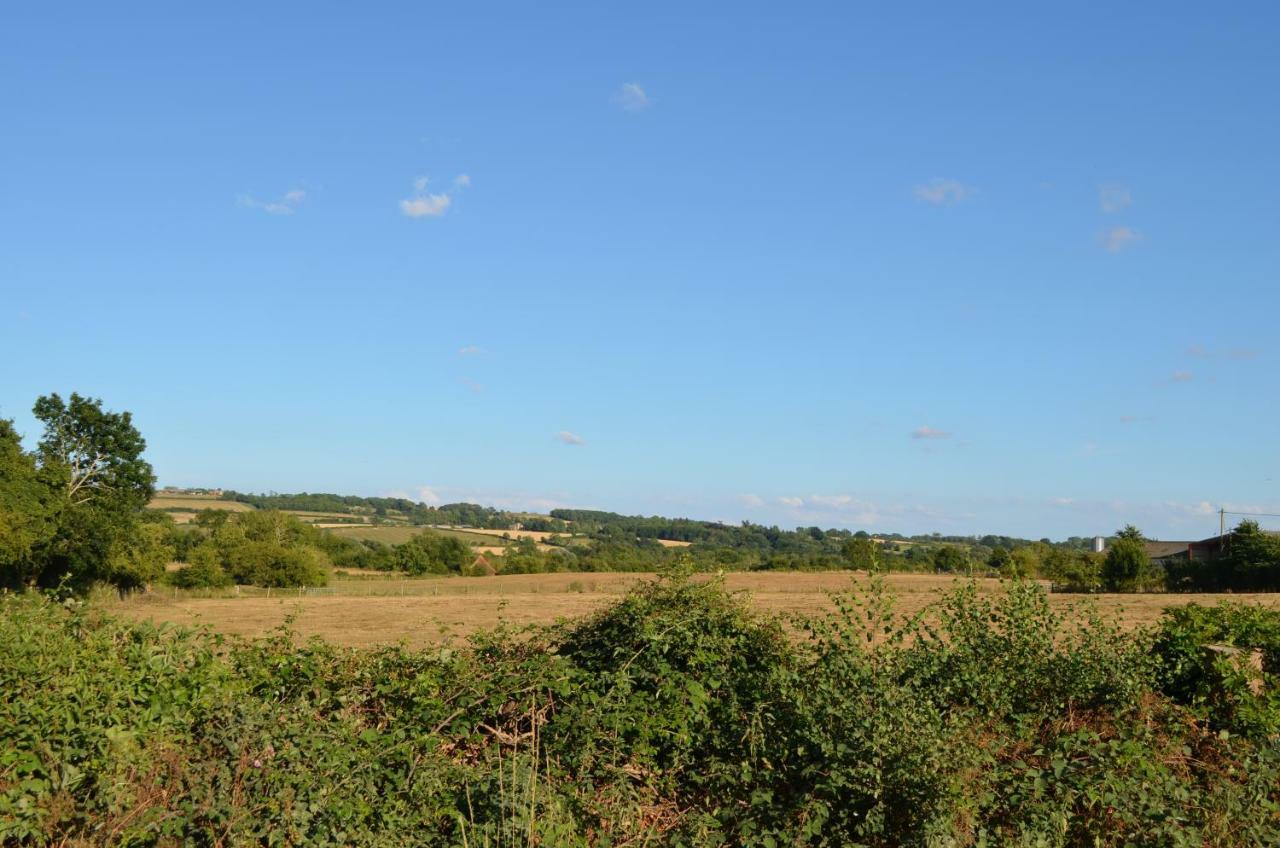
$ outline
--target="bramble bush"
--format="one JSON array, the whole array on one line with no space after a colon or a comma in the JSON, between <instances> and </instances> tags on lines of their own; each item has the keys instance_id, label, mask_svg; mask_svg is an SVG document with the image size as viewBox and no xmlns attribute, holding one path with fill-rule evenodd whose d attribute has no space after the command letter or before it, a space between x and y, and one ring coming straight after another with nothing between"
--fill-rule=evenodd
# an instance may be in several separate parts
<instances>
[{"instance_id":1,"label":"bramble bush","mask_svg":"<svg viewBox=\"0 0 1280 848\"><path fill-rule=\"evenodd\" d=\"M1172 612L1153 633L1121 633L1087 608L1056 613L1035 584L1015 582L996 597L958 588L928 612L905 620L875 579L833 597L833 613L791 623L758 616L720 584L678 572L647 584L586 620L527 630L498 630L444 648L351 650L313 641L300 645L286 628L255 642L113 619L81 601L58 603L38 595L0 596L0 840L7 844L227 845L795 846L1002 845L1280 845L1280 760L1275 725L1253 719L1268 701L1223 712L1206 696L1222 677L1197 662L1206 643L1261 648L1275 660L1277 615L1247 610Z\"/></svg>"}]
</instances>

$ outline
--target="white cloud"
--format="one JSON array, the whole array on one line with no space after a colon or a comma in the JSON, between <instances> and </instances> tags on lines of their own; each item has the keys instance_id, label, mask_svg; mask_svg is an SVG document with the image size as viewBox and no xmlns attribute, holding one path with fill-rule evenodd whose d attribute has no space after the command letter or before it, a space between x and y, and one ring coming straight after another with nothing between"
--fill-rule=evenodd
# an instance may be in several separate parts
<instances>
[{"instance_id":1,"label":"white cloud","mask_svg":"<svg viewBox=\"0 0 1280 848\"><path fill-rule=\"evenodd\" d=\"M470 185L471 179L467 174L460 174L453 180L453 192L426 193L431 179L427 176L416 177L413 183L415 195L400 202L400 208L403 214L411 218L440 217L447 213L452 206L456 193Z\"/></svg>"},{"instance_id":2,"label":"white cloud","mask_svg":"<svg viewBox=\"0 0 1280 848\"><path fill-rule=\"evenodd\" d=\"M1074 498L1066 497L1058 497L1051 500L1052 505L1062 507L1067 507L1072 505L1076 502Z\"/></svg>"},{"instance_id":3,"label":"white cloud","mask_svg":"<svg viewBox=\"0 0 1280 848\"><path fill-rule=\"evenodd\" d=\"M932 440L937 439L946 439L951 437L952 433L925 425L917 428L911 432L911 438L917 440L928 439Z\"/></svg>"},{"instance_id":4,"label":"white cloud","mask_svg":"<svg viewBox=\"0 0 1280 848\"><path fill-rule=\"evenodd\" d=\"M240 195L237 202L242 206L261 210L273 215L291 215L295 210L307 197L306 191L299 188L288 190L279 200L267 201L260 200L249 195Z\"/></svg>"},{"instance_id":5,"label":"white cloud","mask_svg":"<svg viewBox=\"0 0 1280 848\"><path fill-rule=\"evenodd\" d=\"M578 446L585 445L585 440L580 436L570 431L562 430L555 435L555 438L564 444Z\"/></svg>"},{"instance_id":6,"label":"white cloud","mask_svg":"<svg viewBox=\"0 0 1280 848\"><path fill-rule=\"evenodd\" d=\"M484 354L484 349L476 345L466 345L459 349L458 354L464 356Z\"/></svg>"},{"instance_id":7,"label":"white cloud","mask_svg":"<svg viewBox=\"0 0 1280 848\"><path fill-rule=\"evenodd\" d=\"M805 497L793 496L778 497L778 502L792 510L792 520L829 526L832 522L837 525L870 527L911 522L921 519L937 524L949 524L957 521L957 516L949 515L924 505L884 504L866 500L849 494L813 494Z\"/></svg>"},{"instance_id":8,"label":"white cloud","mask_svg":"<svg viewBox=\"0 0 1280 848\"><path fill-rule=\"evenodd\" d=\"M428 505L436 505L442 502L442 498L439 495L433 488L426 486L421 486L416 491L417 500Z\"/></svg>"},{"instance_id":9,"label":"white cloud","mask_svg":"<svg viewBox=\"0 0 1280 848\"><path fill-rule=\"evenodd\" d=\"M1188 346L1186 351L1188 355L1199 357L1205 357L1209 354L1207 350L1203 345L1197 344L1193 344Z\"/></svg>"},{"instance_id":10,"label":"white cloud","mask_svg":"<svg viewBox=\"0 0 1280 848\"><path fill-rule=\"evenodd\" d=\"M620 86L614 93L612 97L613 102L624 110L633 112L643 110L652 106L652 101L645 91L638 83L628 82Z\"/></svg>"},{"instance_id":11,"label":"white cloud","mask_svg":"<svg viewBox=\"0 0 1280 848\"><path fill-rule=\"evenodd\" d=\"M754 509L760 508L765 505L765 501L757 495L753 494L743 494L739 499L743 506Z\"/></svg>"},{"instance_id":12,"label":"white cloud","mask_svg":"<svg viewBox=\"0 0 1280 848\"><path fill-rule=\"evenodd\" d=\"M1105 250L1111 253L1118 253L1142 239L1141 234L1126 226L1117 226L1103 233L1100 240Z\"/></svg>"},{"instance_id":13,"label":"white cloud","mask_svg":"<svg viewBox=\"0 0 1280 848\"><path fill-rule=\"evenodd\" d=\"M806 501L813 506L824 507L832 509L843 509L855 503L855 499L849 495L812 495Z\"/></svg>"},{"instance_id":14,"label":"white cloud","mask_svg":"<svg viewBox=\"0 0 1280 848\"><path fill-rule=\"evenodd\" d=\"M948 206L955 205L965 200L973 194L973 189L957 180L939 178L926 183L915 186L913 192L916 198L924 202L938 206Z\"/></svg>"},{"instance_id":15,"label":"white cloud","mask_svg":"<svg viewBox=\"0 0 1280 848\"><path fill-rule=\"evenodd\" d=\"M1138 421L1138 416L1132 415L1121 415L1118 420L1122 423L1134 423Z\"/></svg>"},{"instance_id":16,"label":"white cloud","mask_svg":"<svg viewBox=\"0 0 1280 848\"><path fill-rule=\"evenodd\" d=\"M1175 371L1170 378L1175 382L1189 382L1194 380L1194 374L1187 371Z\"/></svg>"},{"instance_id":17,"label":"white cloud","mask_svg":"<svg viewBox=\"0 0 1280 848\"><path fill-rule=\"evenodd\" d=\"M431 217L438 217L444 215L452 204L452 198L447 194L433 194L402 200L400 206L402 213L410 218Z\"/></svg>"},{"instance_id":18,"label":"white cloud","mask_svg":"<svg viewBox=\"0 0 1280 848\"><path fill-rule=\"evenodd\" d=\"M1132 196L1130 191L1126 186L1115 184L1109 184L1099 187L1099 201L1102 211L1106 213L1115 213L1123 210L1132 204Z\"/></svg>"}]
</instances>

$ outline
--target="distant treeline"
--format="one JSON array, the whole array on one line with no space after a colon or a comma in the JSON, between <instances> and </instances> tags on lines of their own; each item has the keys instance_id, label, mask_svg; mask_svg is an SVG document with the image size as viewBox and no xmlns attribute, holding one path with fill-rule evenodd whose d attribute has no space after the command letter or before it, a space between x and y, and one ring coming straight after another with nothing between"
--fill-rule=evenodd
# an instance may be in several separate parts
<instances>
[{"instance_id":1,"label":"distant treeline","mask_svg":"<svg viewBox=\"0 0 1280 848\"><path fill-rule=\"evenodd\" d=\"M326 512L371 516L375 518L394 518L418 525L440 524L490 529L509 529L518 524L527 527L528 521L517 514L471 503L456 503L433 506L399 497L369 497L347 496L328 493L258 494L224 491L220 499L248 504L260 509Z\"/></svg>"}]
</instances>

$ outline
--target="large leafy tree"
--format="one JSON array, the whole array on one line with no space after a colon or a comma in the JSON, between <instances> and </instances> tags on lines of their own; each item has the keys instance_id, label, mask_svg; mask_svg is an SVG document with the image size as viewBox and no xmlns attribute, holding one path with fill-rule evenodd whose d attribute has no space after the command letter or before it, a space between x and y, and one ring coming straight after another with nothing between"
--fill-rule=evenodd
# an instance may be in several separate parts
<instances>
[{"instance_id":1,"label":"large leafy tree","mask_svg":"<svg viewBox=\"0 0 1280 848\"><path fill-rule=\"evenodd\" d=\"M0 586L18 588L29 582L38 568L34 552L53 538L56 530L56 515L59 504L57 494L37 464L35 456L25 451L11 421L0 419Z\"/></svg>"},{"instance_id":2,"label":"large leafy tree","mask_svg":"<svg viewBox=\"0 0 1280 848\"><path fill-rule=\"evenodd\" d=\"M138 516L154 492L155 477L151 465L141 457L147 444L132 422L131 413L104 411L101 401L73 393L65 402L57 393L39 398L32 411L44 425L44 433L36 449L40 472L59 497L56 532L36 553L40 565L34 579L42 586L54 586L65 583L80 589L97 580L106 580L127 589L156 578L163 569L163 550L157 550L158 536L141 532Z\"/></svg>"},{"instance_id":3,"label":"large leafy tree","mask_svg":"<svg viewBox=\"0 0 1280 848\"><path fill-rule=\"evenodd\" d=\"M105 411L100 400L85 397L72 393L67 403L56 393L38 399L33 408L34 416L44 424L45 432L37 447L42 466L61 473L69 503L73 506L110 504L117 508L141 509L154 494L155 477L151 465L141 458L147 444L133 424L131 413Z\"/></svg>"}]
</instances>

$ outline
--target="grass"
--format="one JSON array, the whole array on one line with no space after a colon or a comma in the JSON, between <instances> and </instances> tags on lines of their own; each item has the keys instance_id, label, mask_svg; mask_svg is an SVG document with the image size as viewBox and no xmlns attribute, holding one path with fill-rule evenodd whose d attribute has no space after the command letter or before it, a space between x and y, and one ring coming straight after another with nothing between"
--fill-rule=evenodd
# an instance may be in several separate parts
<instances>
[{"instance_id":1,"label":"grass","mask_svg":"<svg viewBox=\"0 0 1280 848\"><path fill-rule=\"evenodd\" d=\"M653 575L613 573L561 573L464 578L336 578L330 587L300 595L294 590L275 590L269 598L262 589L243 589L239 597L205 597L166 589L124 600L104 599L99 602L123 615L191 625L202 624L227 633L257 637L281 625L288 616L296 614L295 626L302 637L317 636L344 646L371 646L405 642L417 648L505 623L521 625L581 616L620 596L628 587ZM830 609L829 591L848 588L852 576L849 572L789 573L732 573L725 576L728 589L749 591L752 605L761 611L785 614L814 614ZM1153 623L1166 607L1197 603L1214 606L1226 595L1091 595L1101 611L1130 628ZM898 600L897 611L904 616L920 611L959 578L919 574L892 574L886 580ZM1229 599L1280 609L1280 595L1236 595ZM1081 601L1079 595L1051 595L1053 605L1064 607ZM978 580L979 592L997 592L999 580Z\"/></svg>"}]
</instances>

